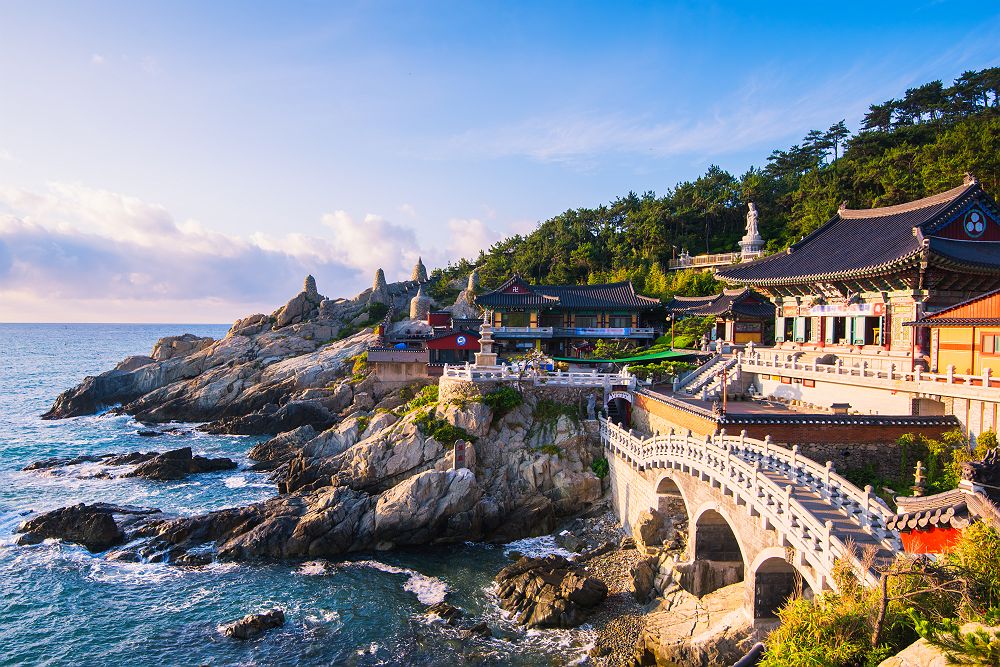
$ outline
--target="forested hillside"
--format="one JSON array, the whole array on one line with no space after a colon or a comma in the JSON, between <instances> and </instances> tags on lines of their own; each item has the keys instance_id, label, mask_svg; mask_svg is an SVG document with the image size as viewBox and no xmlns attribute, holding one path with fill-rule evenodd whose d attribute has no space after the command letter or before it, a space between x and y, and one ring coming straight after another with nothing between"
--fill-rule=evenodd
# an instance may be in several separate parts
<instances>
[{"instance_id":1,"label":"forested hillside","mask_svg":"<svg viewBox=\"0 0 1000 667\"><path fill-rule=\"evenodd\" d=\"M464 259L438 273L450 278L466 274L474 266L478 267L483 287L491 288L515 271L535 283L584 283L631 278L643 293L665 297L675 293L707 293L717 287L708 275L667 274L667 262L684 248L692 254L733 251L744 230L747 200L755 202L760 212L760 225L769 253L784 248L827 220L844 200L853 208L890 205L922 197L959 185L966 171L977 176L988 193L1000 195L1000 67L966 72L947 87L937 80L906 91L902 98L871 106L858 131L852 136L844 121L834 122L829 129L809 131L800 144L770 153L765 165L735 176L713 165L699 178L678 184L662 195L629 193L608 204L567 211L541 223L534 232L501 240L477 258Z\"/></svg>"}]
</instances>

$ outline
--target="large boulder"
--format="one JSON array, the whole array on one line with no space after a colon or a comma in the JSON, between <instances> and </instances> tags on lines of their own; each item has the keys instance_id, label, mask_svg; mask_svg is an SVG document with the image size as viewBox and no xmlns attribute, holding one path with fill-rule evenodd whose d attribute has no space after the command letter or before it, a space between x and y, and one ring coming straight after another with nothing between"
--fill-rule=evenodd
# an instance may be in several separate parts
<instances>
[{"instance_id":1,"label":"large boulder","mask_svg":"<svg viewBox=\"0 0 1000 667\"><path fill-rule=\"evenodd\" d=\"M46 539L58 539L82 545L92 552L104 551L122 542L125 536L121 524L128 524L136 518L158 513L158 510L146 510L100 503L91 505L81 504L49 511L23 523L18 529L19 534L18 545L36 544Z\"/></svg>"},{"instance_id":2,"label":"large boulder","mask_svg":"<svg viewBox=\"0 0 1000 667\"><path fill-rule=\"evenodd\" d=\"M190 474L215 471L236 469L237 464L229 458L221 458L213 459L200 456L193 456L190 446L159 454L140 464L125 476L130 477L139 477L152 480L166 481L183 479Z\"/></svg>"},{"instance_id":3,"label":"large boulder","mask_svg":"<svg viewBox=\"0 0 1000 667\"><path fill-rule=\"evenodd\" d=\"M492 409L487 405L480 402L471 402L460 405L449 403L437 406L436 416L464 430L474 437L485 437L489 432L492 421Z\"/></svg>"},{"instance_id":4,"label":"large boulder","mask_svg":"<svg viewBox=\"0 0 1000 667\"><path fill-rule=\"evenodd\" d=\"M673 532L667 524L666 519L657 509L641 511L632 528L632 534L636 542L637 548L641 550L648 550L659 549L668 538L673 536Z\"/></svg>"},{"instance_id":5,"label":"large boulder","mask_svg":"<svg viewBox=\"0 0 1000 667\"><path fill-rule=\"evenodd\" d=\"M253 447L248 453L248 458L258 462L252 466L252 470L272 470L292 460L301 450L304 444L316 436L316 431L309 425L305 425L291 431L285 432Z\"/></svg>"},{"instance_id":6,"label":"large boulder","mask_svg":"<svg viewBox=\"0 0 1000 667\"><path fill-rule=\"evenodd\" d=\"M210 337L200 337L189 333L178 336L170 336L159 339L152 349L152 360L159 361L164 361L168 359L185 356L203 349L216 341Z\"/></svg>"},{"instance_id":7,"label":"large boulder","mask_svg":"<svg viewBox=\"0 0 1000 667\"><path fill-rule=\"evenodd\" d=\"M608 589L602 580L587 575L586 569L560 556L553 555L541 559L523 557L515 563L503 569L495 578L500 603L502 608L513 613L518 623L531 628L557 627L561 628L576 627L585 621L591 611L607 597Z\"/></svg>"},{"instance_id":8,"label":"large boulder","mask_svg":"<svg viewBox=\"0 0 1000 667\"><path fill-rule=\"evenodd\" d=\"M378 500L375 510L375 536L380 546L427 544L442 539L446 540L481 534L481 516L474 512L483 494L473 473L467 469L444 471L430 470L411 477L383 494Z\"/></svg>"},{"instance_id":9,"label":"large boulder","mask_svg":"<svg viewBox=\"0 0 1000 667\"><path fill-rule=\"evenodd\" d=\"M222 626L223 634L234 639L246 640L257 636L270 629L282 626L285 622L285 614L279 607L264 613L247 615L238 621Z\"/></svg>"}]
</instances>

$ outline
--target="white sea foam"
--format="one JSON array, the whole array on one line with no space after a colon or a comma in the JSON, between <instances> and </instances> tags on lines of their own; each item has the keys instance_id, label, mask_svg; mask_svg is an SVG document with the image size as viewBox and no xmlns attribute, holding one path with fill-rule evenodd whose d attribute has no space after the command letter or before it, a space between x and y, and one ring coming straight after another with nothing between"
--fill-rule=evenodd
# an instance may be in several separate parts
<instances>
[{"instance_id":1,"label":"white sea foam","mask_svg":"<svg viewBox=\"0 0 1000 667\"><path fill-rule=\"evenodd\" d=\"M575 556L576 554L559 546L556 542L554 537L550 535L535 537L518 540L508 543L504 547L504 554L508 555L512 552L517 552L525 556L533 558L539 558L550 555L558 555L569 558Z\"/></svg>"},{"instance_id":2,"label":"white sea foam","mask_svg":"<svg viewBox=\"0 0 1000 667\"><path fill-rule=\"evenodd\" d=\"M309 576L318 576L327 574L328 570L330 564L327 561L319 560L304 562L295 572L299 574Z\"/></svg>"},{"instance_id":3,"label":"white sea foam","mask_svg":"<svg viewBox=\"0 0 1000 667\"><path fill-rule=\"evenodd\" d=\"M444 601L450 589L447 583L439 579L421 573L415 570L397 567L372 560L345 562L338 565L345 567L349 566L368 567L392 574L404 574L409 576L403 587L405 591L413 593L422 604L431 605Z\"/></svg>"},{"instance_id":4,"label":"white sea foam","mask_svg":"<svg viewBox=\"0 0 1000 667\"><path fill-rule=\"evenodd\" d=\"M248 485L248 481L244 475L234 475L224 479L225 486L231 489L241 488Z\"/></svg>"}]
</instances>

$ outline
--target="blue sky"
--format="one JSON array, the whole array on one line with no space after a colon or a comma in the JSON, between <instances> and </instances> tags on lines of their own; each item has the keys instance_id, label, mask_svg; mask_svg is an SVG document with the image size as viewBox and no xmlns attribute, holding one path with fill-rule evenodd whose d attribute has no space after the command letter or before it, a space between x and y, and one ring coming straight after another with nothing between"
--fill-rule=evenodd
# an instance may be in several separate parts
<instances>
[{"instance_id":1,"label":"blue sky","mask_svg":"<svg viewBox=\"0 0 1000 667\"><path fill-rule=\"evenodd\" d=\"M434 267L569 208L599 204L631 191L662 191L716 163L737 174L807 133L845 118L853 130L869 104L900 95L909 86L1000 63L1000 6L988 2L820 3L312 3L0 2L0 321L226 321L255 310L269 311L297 290L305 273L315 272L321 293L349 296L368 285L375 267L383 266L391 280L404 277L418 254Z\"/></svg>"}]
</instances>

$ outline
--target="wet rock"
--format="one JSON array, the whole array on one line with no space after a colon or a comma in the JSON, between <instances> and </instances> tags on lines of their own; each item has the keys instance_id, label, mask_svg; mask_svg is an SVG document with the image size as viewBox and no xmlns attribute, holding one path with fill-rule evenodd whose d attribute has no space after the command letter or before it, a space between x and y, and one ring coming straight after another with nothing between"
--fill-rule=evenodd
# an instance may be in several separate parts
<instances>
[{"instance_id":1,"label":"wet rock","mask_svg":"<svg viewBox=\"0 0 1000 667\"><path fill-rule=\"evenodd\" d=\"M206 425L200 429L209 433L238 435L261 435L278 434L305 426L310 426L319 432L333 425L336 420L335 415L319 400L308 401L292 401L280 406L269 404L262 409L246 415L224 419Z\"/></svg>"},{"instance_id":2,"label":"wet rock","mask_svg":"<svg viewBox=\"0 0 1000 667\"><path fill-rule=\"evenodd\" d=\"M513 613L518 623L531 627L558 627L565 628L578 626L585 621L590 611L601 603L607 597L608 589L605 583L596 577L589 576L584 568L560 556L553 555L541 559L523 558L502 570L495 578L502 608Z\"/></svg>"},{"instance_id":3,"label":"wet rock","mask_svg":"<svg viewBox=\"0 0 1000 667\"><path fill-rule=\"evenodd\" d=\"M109 455L85 455L74 457L55 457L31 463L23 468L22 471L31 471L46 470L80 464L87 463L98 463L103 461Z\"/></svg>"},{"instance_id":4,"label":"wet rock","mask_svg":"<svg viewBox=\"0 0 1000 667\"><path fill-rule=\"evenodd\" d=\"M204 472L235 469L238 465L229 458L222 458L212 459L200 456L193 456L190 446L158 454L140 464L132 471L128 473L126 477L139 477L152 480L167 481L184 479L187 475Z\"/></svg>"},{"instance_id":5,"label":"wet rock","mask_svg":"<svg viewBox=\"0 0 1000 667\"><path fill-rule=\"evenodd\" d=\"M52 510L23 523L16 531L23 534L18 538L18 545L38 544L45 539L54 538L82 545L92 552L101 552L124 541L125 534L120 524L130 524L126 517L144 517L159 511L119 506L103 503L97 503L92 505L81 504ZM120 520L116 521L118 514Z\"/></svg>"},{"instance_id":6,"label":"wet rock","mask_svg":"<svg viewBox=\"0 0 1000 667\"><path fill-rule=\"evenodd\" d=\"M471 626L463 633L466 638L476 636L484 638L489 638L493 636L492 631L486 622L484 621Z\"/></svg>"},{"instance_id":7,"label":"wet rock","mask_svg":"<svg viewBox=\"0 0 1000 667\"><path fill-rule=\"evenodd\" d=\"M233 623L223 626L222 631L228 637L236 639L245 640L255 637L270 629L282 626L285 622L285 615L283 610L277 608L264 613L250 614Z\"/></svg>"},{"instance_id":8,"label":"wet rock","mask_svg":"<svg viewBox=\"0 0 1000 667\"><path fill-rule=\"evenodd\" d=\"M455 625L459 619L463 616L463 612L458 608L443 601L430 606L425 610L425 614L431 616L436 616L440 618L450 625Z\"/></svg>"}]
</instances>

